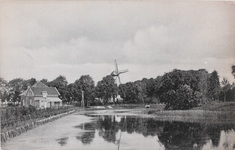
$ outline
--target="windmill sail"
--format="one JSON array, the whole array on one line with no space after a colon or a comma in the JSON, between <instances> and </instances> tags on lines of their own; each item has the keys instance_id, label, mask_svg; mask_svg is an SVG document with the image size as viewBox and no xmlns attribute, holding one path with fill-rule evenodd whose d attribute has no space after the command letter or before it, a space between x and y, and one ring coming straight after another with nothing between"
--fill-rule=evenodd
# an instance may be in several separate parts
<instances>
[{"instance_id":1,"label":"windmill sail","mask_svg":"<svg viewBox=\"0 0 235 150\"><path fill-rule=\"evenodd\" d=\"M115 77L115 81L118 85L121 84L121 80L119 75L123 73L125 73L128 72L128 69L122 70L121 71L118 70L118 65L117 65L117 61L116 60L114 61L115 70L111 74L112 76ZM119 81L119 84L118 83L117 80ZM118 78L118 79L117 78Z\"/></svg>"}]
</instances>

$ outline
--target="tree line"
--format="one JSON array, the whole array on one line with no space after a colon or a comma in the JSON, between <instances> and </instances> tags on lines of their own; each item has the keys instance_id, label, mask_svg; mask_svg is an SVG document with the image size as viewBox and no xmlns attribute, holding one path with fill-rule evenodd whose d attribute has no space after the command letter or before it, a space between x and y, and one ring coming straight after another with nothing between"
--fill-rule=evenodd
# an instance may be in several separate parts
<instances>
[{"instance_id":1,"label":"tree line","mask_svg":"<svg viewBox=\"0 0 235 150\"><path fill-rule=\"evenodd\" d=\"M159 141L168 149L173 149L176 147L179 149L183 149L186 147L192 147L193 144L196 143L201 147L206 143L206 139L211 139L211 144L215 147L219 146L221 131L223 130L229 133L233 127L233 125L225 124L223 125L202 123L188 122L182 122L172 121L174 122L162 121L156 120L152 118L139 118L127 116L125 118L121 118L118 122L114 116L113 117L107 116L102 117L98 118L97 122L92 122L83 124L75 127L85 130L90 132L84 132L82 135L76 136L76 139L80 141L84 144L92 144L95 137L95 131L98 130L99 136L109 143L116 143L120 139L117 135L119 131L128 133L131 137L136 135L130 135L134 133L143 135L144 137L153 136L158 136ZM203 139L197 137L208 137Z\"/></svg>"},{"instance_id":2,"label":"tree line","mask_svg":"<svg viewBox=\"0 0 235 150\"><path fill-rule=\"evenodd\" d=\"M218 72L216 70L211 73L204 69L184 71L186 70L173 69L174 70L163 75L148 79L144 78L141 80L130 82L117 86L113 77L110 75L105 76L101 81L98 81L96 85L93 79L90 75L83 75L72 83L68 84L66 77L61 75L51 81L44 79L39 81L50 87L56 87L60 94L60 98L65 102L70 103L75 102L80 103L82 98L82 91L84 91L85 106L109 103L111 98L115 99L119 94L123 99L122 103L138 104L159 103L163 103L166 105L166 109L189 109L200 105L206 103L219 100L224 101L235 101L235 84L230 84L228 80L224 77L220 84ZM33 78L26 80L19 78L14 79L8 82L2 78L0 78L0 84L1 88L0 97L1 101L11 101L13 102L20 101L20 94L30 86L36 83L36 79ZM233 64L232 69L232 73L235 78L235 67ZM121 103L118 100L113 103Z\"/></svg>"},{"instance_id":3,"label":"tree line","mask_svg":"<svg viewBox=\"0 0 235 150\"><path fill-rule=\"evenodd\" d=\"M166 73L162 76L159 76L154 79L153 78L149 79L145 78L139 81L131 82L126 83L119 86L120 94L125 100L131 103L147 103L158 102L166 104L166 109L188 109L206 103L213 101L219 100L230 101L234 100L235 96L234 82L231 86L225 77L220 85L219 77L217 71L213 71L212 73L208 73L205 69L193 70L189 70L187 71L175 69L173 71ZM230 93L226 100L222 98L224 94L227 95Z\"/></svg>"}]
</instances>

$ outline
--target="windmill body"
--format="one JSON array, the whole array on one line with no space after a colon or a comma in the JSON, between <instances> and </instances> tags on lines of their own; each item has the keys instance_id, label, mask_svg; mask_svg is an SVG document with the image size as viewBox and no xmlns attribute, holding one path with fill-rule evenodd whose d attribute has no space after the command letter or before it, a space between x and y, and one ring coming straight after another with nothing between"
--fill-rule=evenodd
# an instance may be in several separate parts
<instances>
[{"instance_id":1,"label":"windmill body","mask_svg":"<svg viewBox=\"0 0 235 150\"><path fill-rule=\"evenodd\" d=\"M121 83L121 80L119 75L123 73L129 72L128 71L128 69L122 70L118 70L118 66L116 60L114 61L115 69L111 74L111 76L113 76L118 87ZM120 95L117 94L116 97L111 101L113 102L114 101L118 101L123 100Z\"/></svg>"},{"instance_id":2,"label":"windmill body","mask_svg":"<svg viewBox=\"0 0 235 150\"><path fill-rule=\"evenodd\" d=\"M123 73L129 72L128 71L128 69L122 70L120 70L119 72L118 67L116 60L115 60L114 65L115 65L115 69L111 74L115 79L115 83L116 81L117 85L120 85L121 84L121 80L119 75Z\"/></svg>"}]
</instances>

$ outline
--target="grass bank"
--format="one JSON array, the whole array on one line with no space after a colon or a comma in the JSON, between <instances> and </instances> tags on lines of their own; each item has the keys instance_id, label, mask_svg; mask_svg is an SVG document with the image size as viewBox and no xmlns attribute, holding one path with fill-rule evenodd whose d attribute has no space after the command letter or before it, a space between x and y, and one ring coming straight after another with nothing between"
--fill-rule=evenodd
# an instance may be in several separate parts
<instances>
[{"instance_id":1,"label":"grass bank","mask_svg":"<svg viewBox=\"0 0 235 150\"><path fill-rule=\"evenodd\" d=\"M209 104L204 104L204 105L200 107L196 107L192 109L194 110L203 110L218 111L235 111L235 102L213 102Z\"/></svg>"},{"instance_id":2,"label":"grass bank","mask_svg":"<svg viewBox=\"0 0 235 150\"><path fill-rule=\"evenodd\" d=\"M111 106L115 109L141 109L145 108L145 104L115 104L117 105L113 105ZM151 109L159 110L163 110L165 108L165 104L151 104Z\"/></svg>"},{"instance_id":3,"label":"grass bank","mask_svg":"<svg viewBox=\"0 0 235 150\"><path fill-rule=\"evenodd\" d=\"M177 121L195 122L199 122L218 123L229 123L235 124L235 103L233 102L229 102L225 103L213 103L205 105L189 110L157 110L153 108L152 108L148 110L146 109L141 112L145 114L150 114L160 120Z\"/></svg>"}]
</instances>

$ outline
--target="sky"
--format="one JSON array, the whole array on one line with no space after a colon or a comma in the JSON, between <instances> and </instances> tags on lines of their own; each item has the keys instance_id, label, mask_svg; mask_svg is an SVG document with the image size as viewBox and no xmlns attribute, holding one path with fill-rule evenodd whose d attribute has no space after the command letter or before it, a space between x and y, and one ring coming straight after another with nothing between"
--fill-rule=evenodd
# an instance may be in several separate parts
<instances>
[{"instance_id":1,"label":"sky","mask_svg":"<svg viewBox=\"0 0 235 150\"><path fill-rule=\"evenodd\" d=\"M15 78L21 78L25 79L36 78L38 81L44 78L50 81L61 75L65 76L68 82L72 83L83 75L90 75L96 83L104 77L114 71L114 61L116 58L119 70L126 69L130 71L120 76L122 83L131 82L145 78L155 78L174 69L191 70L205 69L209 72L216 70L221 78L226 76L231 83L235 81L231 73L231 66L235 64L235 2L181 2L167 1L163 2L145 1L30 1L2 1L0 8L0 76L9 81Z\"/></svg>"}]
</instances>

